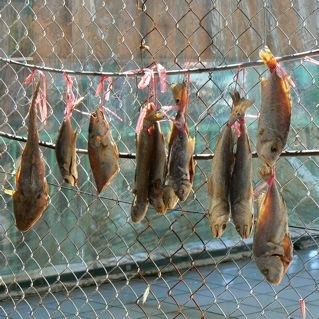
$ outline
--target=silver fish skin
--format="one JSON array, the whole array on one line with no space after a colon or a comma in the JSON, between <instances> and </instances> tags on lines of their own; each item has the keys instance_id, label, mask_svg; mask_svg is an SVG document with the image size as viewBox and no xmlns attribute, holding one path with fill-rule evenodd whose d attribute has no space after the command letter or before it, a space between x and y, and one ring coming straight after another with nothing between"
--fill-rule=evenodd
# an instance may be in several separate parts
<instances>
[{"instance_id":1,"label":"silver fish skin","mask_svg":"<svg viewBox=\"0 0 319 319\"><path fill-rule=\"evenodd\" d=\"M288 214L286 205L283 198L278 189L275 179L269 187L265 196L261 203L255 228L253 244L253 253L257 267L269 282L273 284L279 284L286 273L293 257L293 247L288 228ZM261 176L267 176L266 171L270 169L266 166L261 171Z\"/></svg>"},{"instance_id":2,"label":"silver fish skin","mask_svg":"<svg viewBox=\"0 0 319 319\"><path fill-rule=\"evenodd\" d=\"M29 230L38 220L49 205L49 190L45 172L45 165L39 145L39 136L37 126L37 117L36 100L39 90L40 83L38 82L34 91L31 104L29 111L29 120L27 141L23 150L20 167L19 168L16 175L16 187L13 196L13 208L16 221L16 225L19 230L24 232Z\"/></svg>"},{"instance_id":3,"label":"silver fish skin","mask_svg":"<svg viewBox=\"0 0 319 319\"><path fill-rule=\"evenodd\" d=\"M231 212L230 209L229 194L231 177L234 160L233 150L234 146L234 140L231 126L225 125L222 130L217 141L212 162L212 171L208 179L208 191L209 201L208 218L210 227L212 232L215 237L219 238L223 233L229 220Z\"/></svg>"},{"instance_id":4,"label":"silver fish skin","mask_svg":"<svg viewBox=\"0 0 319 319\"><path fill-rule=\"evenodd\" d=\"M57 162L62 176L65 182L73 186L76 185L78 178L78 173L76 159L76 147L77 133L72 128L71 122L71 118L69 117L64 119L59 131L59 133L56 144L55 150Z\"/></svg>"},{"instance_id":5,"label":"silver fish skin","mask_svg":"<svg viewBox=\"0 0 319 319\"><path fill-rule=\"evenodd\" d=\"M231 215L236 229L242 238L248 238L251 232L253 224L253 189L252 178L253 174L252 167L252 156L249 138L246 125L244 122L240 122L240 128L241 134L237 141L237 147L235 157L235 162L231 178L230 189L230 193Z\"/></svg>"}]
</instances>

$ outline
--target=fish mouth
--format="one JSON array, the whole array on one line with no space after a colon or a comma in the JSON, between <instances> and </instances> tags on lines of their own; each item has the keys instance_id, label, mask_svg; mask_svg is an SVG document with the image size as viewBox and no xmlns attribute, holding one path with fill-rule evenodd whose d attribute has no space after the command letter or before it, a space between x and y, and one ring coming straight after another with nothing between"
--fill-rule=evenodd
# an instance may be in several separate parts
<instances>
[{"instance_id":1,"label":"fish mouth","mask_svg":"<svg viewBox=\"0 0 319 319\"><path fill-rule=\"evenodd\" d=\"M244 225L238 225L238 224L234 227L236 227L236 230L240 235L243 239L247 239L248 238L250 234L252 229L252 225L250 225L250 226L246 224Z\"/></svg>"},{"instance_id":2,"label":"fish mouth","mask_svg":"<svg viewBox=\"0 0 319 319\"><path fill-rule=\"evenodd\" d=\"M219 238L221 237L224 232L226 228L226 223L222 223L224 224L216 224L212 225L211 229L214 236L214 237Z\"/></svg>"}]
</instances>

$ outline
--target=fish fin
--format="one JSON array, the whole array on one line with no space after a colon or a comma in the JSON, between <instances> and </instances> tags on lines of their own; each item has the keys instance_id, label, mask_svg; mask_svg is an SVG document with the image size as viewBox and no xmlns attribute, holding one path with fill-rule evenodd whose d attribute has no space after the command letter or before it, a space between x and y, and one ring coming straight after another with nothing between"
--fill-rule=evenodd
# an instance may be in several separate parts
<instances>
[{"instance_id":1,"label":"fish fin","mask_svg":"<svg viewBox=\"0 0 319 319\"><path fill-rule=\"evenodd\" d=\"M235 89L233 93L231 92L230 91L230 95L232 99L234 105L235 105L239 102L240 98L240 95L238 91L236 90Z\"/></svg>"},{"instance_id":2,"label":"fish fin","mask_svg":"<svg viewBox=\"0 0 319 319\"><path fill-rule=\"evenodd\" d=\"M228 123L229 125L233 125L235 121L239 120L240 119L244 119L245 114L247 110L253 103L253 101L247 99L240 96L238 92L239 91L234 91L234 93L230 93L233 103L232 109L230 115Z\"/></svg>"},{"instance_id":3,"label":"fish fin","mask_svg":"<svg viewBox=\"0 0 319 319\"><path fill-rule=\"evenodd\" d=\"M13 195L15 191L10 189L5 188L2 184L2 191L6 194L10 196L14 196Z\"/></svg>"},{"instance_id":4,"label":"fish fin","mask_svg":"<svg viewBox=\"0 0 319 319\"><path fill-rule=\"evenodd\" d=\"M111 144L114 156L118 159L119 157L119 153L118 148L116 143L112 142L111 143Z\"/></svg>"},{"instance_id":5,"label":"fish fin","mask_svg":"<svg viewBox=\"0 0 319 319\"><path fill-rule=\"evenodd\" d=\"M282 242L282 246L284 250L283 262L285 263L286 269L290 263L292 259L293 244L292 243L290 235L287 233L286 233L284 238Z\"/></svg>"},{"instance_id":6,"label":"fish fin","mask_svg":"<svg viewBox=\"0 0 319 319\"><path fill-rule=\"evenodd\" d=\"M190 158L189 167L190 183L193 183L194 178L195 174L195 170L196 162L193 157L195 146L195 137L191 138L190 136L188 139L188 151L191 155Z\"/></svg>"},{"instance_id":7,"label":"fish fin","mask_svg":"<svg viewBox=\"0 0 319 319\"><path fill-rule=\"evenodd\" d=\"M73 131L73 142L75 142L77 138L78 133L77 129Z\"/></svg>"}]
</instances>

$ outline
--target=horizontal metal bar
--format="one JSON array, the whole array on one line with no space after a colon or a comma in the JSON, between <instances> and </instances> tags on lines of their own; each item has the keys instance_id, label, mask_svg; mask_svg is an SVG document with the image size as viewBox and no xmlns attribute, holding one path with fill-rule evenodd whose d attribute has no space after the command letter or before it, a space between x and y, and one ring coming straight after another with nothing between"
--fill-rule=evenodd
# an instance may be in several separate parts
<instances>
[{"instance_id":1,"label":"horizontal metal bar","mask_svg":"<svg viewBox=\"0 0 319 319\"><path fill-rule=\"evenodd\" d=\"M25 63L20 62L15 59L0 57L0 61L2 62L25 67L53 73L61 73L65 72L72 75L100 76L105 75L105 76L120 77L133 77L145 75L142 69L138 72L129 74L125 72L109 72L87 71L81 71L62 69L55 68L31 64ZM187 73L193 74L198 73L208 73L220 71L223 71L240 68L246 68L264 65L264 63L261 59L256 61L250 61L238 63L205 68L194 68L175 70L168 70L167 73L169 75L175 75ZM308 56L319 56L319 49L287 55L280 57L276 57L276 60L279 62L296 60L304 58ZM154 74L158 73L154 70Z\"/></svg>"},{"instance_id":2,"label":"horizontal metal bar","mask_svg":"<svg viewBox=\"0 0 319 319\"><path fill-rule=\"evenodd\" d=\"M282 152L280 156L283 157L290 157L313 156L319 156L319 149L313 149L311 150L287 150ZM20 136L12 134L7 133L0 131L0 136L5 138L22 142L26 142L27 138ZM209 160L213 158L215 154L211 153L207 153L209 154L194 154L194 156L193 156L195 160ZM136 155L135 153L128 153L120 152L119 155L120 158L133 159L135 159ZM55 145L56 144L43 141L39 141L39 145L45 147L52 149L55 149ZM77 153L80 154L86 154L88 153L87 149L76 149ZM252 152L252 156L253 158L257 158L258 156L256 152Z\"/></svg>"}]
</instances>

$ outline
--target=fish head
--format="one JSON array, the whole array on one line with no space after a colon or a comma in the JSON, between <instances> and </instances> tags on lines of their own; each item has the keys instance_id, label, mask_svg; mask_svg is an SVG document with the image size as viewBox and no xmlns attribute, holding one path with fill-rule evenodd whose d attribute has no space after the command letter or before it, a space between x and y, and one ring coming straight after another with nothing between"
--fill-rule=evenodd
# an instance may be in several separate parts
<instances>
[{"instance_id":1,"label":"fish head","mask_svg":"<svg viewBox=\"0 0 319 319\"><path fill-rule=\"evenodd\" d=\"M230 93L233 102L233 106L230 115L228 122L228 125L233 125L235 121L239 120L240 119L244 119L246 111L253 103L253 101L243 98L240 97L239 92L235 90L233 93Z\"/></svg>"},{"instance_id":2,"label":"fish head","mask_svg":"<svg viewBox=\"0 0 319 319\"><path fill-rule=\"evenodd\" d=\"M175 192L180 201L185 201L189 195L192 188L192 184L188 181L184 181L178 188Z\"/></svg>"},{"instance_id":3,"label":"fish head","mask_svg":"<svg viewBox=\"0 0 319 319\"><path fill-rule=\"evenodd\" d=\"M89 130L89 134L93 132L93 130L96 135L102 135L106 134L110 127L108 122L105 118L104 113L100 107L97 110L91 114L90 119Z\"/></svg>"},{"instance_id":4,"label":"fish head","mask_svg":"<svg viewBox=\"0 0 319 319\"><path fill-rule=\"evenodd\" d=\"M151 205L154 207L157 212L161 214L165 214L167 211L167 209L164 203L164 201L162 197L160 198L154 198L151 200L150 201Z\"/></svg>"},{"instance_id":5,"label":"fish head","mask_svg":"<svg viewBox=\"0 0 319 319\"><path fill-rule=\"evenodd\" d=\"M20 231L24 232L29 230L36 222L42 215L43 211L47 208L48 204L48 189L44 190L46 191L36 193L36 196L26 196L20 191L16 191L13 195L14 213L17 227Z\"/></svg>"},{"instance_id":6,"label":"fish head","mask_svg":"<svg viewBox=\"0 0 319 319\"><path fill-rule=\"evenodd\" d=\"M262 161L268 165L268 166L273 167L278 159L283 149L283 145L282 141L278 138L272 141L267 141L263 143L260 145L258 150L257 151L258 155Z\"/></svg>"},{"instance_id":7,"label":"fish head","mask_svg":"<svg viewBox=\"0 0 319 319\"><path fill-rule=\"evenodd\" d=\"M142 221L144 218L147 212L148 206L148 202L142 201L137 201L136 198L138 197L135 197L131 210L131 218L134 223L138 223Z\"/></svg>"},{"instance_id":8,"label":"fish head","mask_svg":"<svg viewBox=\"0 0 319 319\"><path fill-rule=\"evenodd\" d=\"M281 281L285 273L286 269L280 257L280 256L275 255L267 256L260 256L255 258L255 261L257 266L261 272L270 283L275 284L279 284Z\"/></svg>"},{"instance_id":9,"label":"fish head","mask_svg":"<svg viewBox=\"0 0 319 319\"><path fill-rule=\"evenodd\" d=\"M250 235L253 227L254 217L252 212L252 208L246 208L249 210L246 214L246 211L236 212L236 220L234 220L234 224L237 231L243 239L247 239Z\"/></svg>"},{"instance_id":10,"label":"fish head","mask_svg":"<svg viewBox=\"0 0 319 319\"><path fill-rule=\"evenodd\" d=\"M176 195L173 188L171 186L167 185L165 185L163 191L163 201L166 208L167 209L174 209L177 204L179 200L179 199Z\"/></svg>"},{"instance_id":11,"label":"fish head","mask_svg":"<svg viewBox=\"0 0 319 319\"><path fill-rule=\"evenodd\" d=\"M225 230L228 222L229 221L229 217L228 214L226 215L223 213L216 213L216 215L214 219L214 222L210 223L211 226L211 230L214 237L219 238L221 237Z\"/></svg>"}]
</instances>

